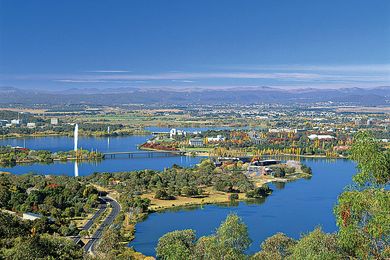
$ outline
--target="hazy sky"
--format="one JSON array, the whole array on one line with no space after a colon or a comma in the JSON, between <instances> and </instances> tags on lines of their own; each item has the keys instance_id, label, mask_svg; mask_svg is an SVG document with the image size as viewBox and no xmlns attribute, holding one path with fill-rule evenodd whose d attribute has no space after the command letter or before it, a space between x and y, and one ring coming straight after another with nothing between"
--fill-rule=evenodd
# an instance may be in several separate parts
<instances>
[{"instance_id":1,"label":"hazy sky","mask_svg":"<svg viewBox=\"0 0 390 260\"><path fill-rule=\"evenodd\" d=\"M390 85L390 0L197 0L42 0L36 1L0 0L0 86L11 86L25 88L103 87L182 87L265 86L288 87L365 87Z\"/></svg>"}]
</instances>

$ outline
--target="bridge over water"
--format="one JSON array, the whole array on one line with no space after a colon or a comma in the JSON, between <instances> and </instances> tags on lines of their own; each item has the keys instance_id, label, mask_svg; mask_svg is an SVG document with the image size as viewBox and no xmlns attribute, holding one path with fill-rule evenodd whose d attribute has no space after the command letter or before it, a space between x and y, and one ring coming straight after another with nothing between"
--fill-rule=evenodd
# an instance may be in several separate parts
<instances>
[{"instance_id":1,"label":"bridge over water","mask_svg":"<svg viewBox=\"0 0 390 260\"><path fill-rule=\"evenodd\" d=\"M183 156L187 153L180 151L129 151L127 152L111 152L103 153L103 158L106 159L113 159L117 157L122 156L120 157L126 156L129 158L145 158L162 157L179 156Z\"/></svg>"}]
</instances>

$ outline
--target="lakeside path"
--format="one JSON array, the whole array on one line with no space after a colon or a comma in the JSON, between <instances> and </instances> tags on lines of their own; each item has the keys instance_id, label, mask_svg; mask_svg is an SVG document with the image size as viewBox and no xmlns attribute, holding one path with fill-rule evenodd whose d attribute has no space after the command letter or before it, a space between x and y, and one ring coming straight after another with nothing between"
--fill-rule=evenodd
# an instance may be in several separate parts
<instances>
[{"instance_id":1,"label":"lakeside path","mask_svg":"<svg viewBox=\"0 0 390 260\"><path fill-rule=\"evenodd\" d=\"M119 203L114 199L110 197L107 196L102 198L103 199L112 206L112 210L95 232L92 236L92 237L84 247L85 251L93 254L94 252L94 248L97 243L100 239L102 235L105 228L110 226L112 224L119 213L121 209L121 207Z\"/></svg>"}]
</instances>

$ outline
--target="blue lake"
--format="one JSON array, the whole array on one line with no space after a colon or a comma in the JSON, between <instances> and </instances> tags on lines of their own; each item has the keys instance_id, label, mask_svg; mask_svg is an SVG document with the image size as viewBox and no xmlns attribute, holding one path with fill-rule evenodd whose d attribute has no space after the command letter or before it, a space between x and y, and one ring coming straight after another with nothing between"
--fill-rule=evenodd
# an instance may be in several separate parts
<instances>
[{"instance_id":1,"label":"blue lake","mask_svg":"<svg viewBox=\"0 0 390 260\"><path fill-rule=\"evenodd\" d=\"M284 184L269 185L275 191L260 204L248 204L241 201L238 206L216 205L207 205L200 207L180 209L150 214L145 221L136 224L135 240L128 244L146 255L155 255L155 249L159 237L172 230L194 229L198 237L211 234L216 229L229 213L237 213L248 226L249 234L253 242L247 253L254 253L259 251L260 242L278 232L282 232L294 238L299 238L300 234L313 230L317 226L321 226L325 232L333 232L337 230L333 213L333 208L337 200L338 195L342 192L345 186L351 183L351 178L356 172L354 163L347 160L306 159L302 161L313 169L313 177L309 180L303 179Z\"/></svg>"},{"instance_id":2,"label":"blue lake","mask_svg":"<svg viewBox=\"0 0 390 260\"><path fill-rule=\"evenodd\" d=\"M95 172L101 172L110 171L112 172L138 170L146 169L161 170L165 168L170 167L174 164L189 167L196 165L202 158L198 157L178 156L159 157L147 158L126 158L126 156L118 156L114 159L108 159L96 162L86 161L77 163L77 171L75 166L75 162L56 162L48 164L20 164L10 168L0 167L0 171L10 172L16 174L30 173L31 172L43 174L51 174L75 176L76 175L83 176L91 174ZM124 137L106 137L102 138L88 137L79 137L79 147L89 150L96 150L102 152L137 151L137 146L145 142L151 136L128 136ZM68 151L73 149L73 137L38 137L36 138L10 139L0 140L0 145L20 146L35 150L48 150L52 152L63 151Z\"/></svg>"},{"instance_id":3,"label":"blue lake","mask_svg":"<svg viewBox=\"0 0 390 260\"><path fill-rule=\"evenodd\" d=\"M100 152L137 151L137 146L143 143L151 137L149 136L126 136L124 137L79 137L78 147L83 149L90 150L96 150ZM74 144L73 137L61 136L54 136L50 137L37 137L5 139L0 139L0 146L10 145L14 147L16 146L25 147L34 150L47 150L52 152L73 150Z\"/></svg>"},{"instance_id":4,"label":"blue lake","mask_svg":"<svg viewBox=\"0 0 390 260\"><path fill-rule=\"evenodd\" d=\"M196 230L198 236L209 235L216 229L229 213L234 212L241 216L248 226L250 236L253 242L247 253L253 253L259 250L260 243L266 238L278 232L283 232L292 237L297 238L303 233L313 230L316 226L320 226L327 232L336 231L335 219L333 215L333 208L339 195L345 186L349 184L356 171L354 162L348 160L310 159L302 159L302 161L313 169L313 177L309 180L300 180L285 184L271 184L274 192L261 203L253 204L242 202L235 206L219 205L206 205L202 207L187 208L150 214L146 220L137 224L135 236L135 240L130 243L136 250L148 255L155 255L155 249L159 237L170 231L190 228ZM92 174L93 172L116 171L126 171L146 169L160 170L176 164L183 166L194 166L203 158L195 157L174 156L172 157L135 158L132 159L118 157L115 159L108 159L97 162L81 162L76 165L72 162L57 162L50 164L41 164L19 165L9 168L0 167L0 171L5 171L17 174L32 172L43 174L60 174L74 176L77 172L80 176ZM126 137L97 138L93 137L80 137L78 146L89 150L93 149L101 152L136 151L138 145L146 141L150 136L130 136ZM49 150L53 152L60 151L67 151L73 149L73 137L44 137L40 138L10 139L0 140L0 145L23 146L32 149ZM166 130L157 128L156 131Z\"/></svg>"}]
</instances>

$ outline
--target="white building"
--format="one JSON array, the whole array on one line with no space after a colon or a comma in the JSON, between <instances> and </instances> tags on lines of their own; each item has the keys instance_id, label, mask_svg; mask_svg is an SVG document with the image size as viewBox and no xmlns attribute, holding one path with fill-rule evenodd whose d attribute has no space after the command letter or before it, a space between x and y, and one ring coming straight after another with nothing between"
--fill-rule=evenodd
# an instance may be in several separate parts
<instances>
[{"instance_id":1,"label":"white building","mask_svg":"<svg viewBox=\"0 0 390 260\"><path fill-rule=\"evenodd\" d=\"M27 123L27 128L35 128L36 127L36 123Z\"/></svg>"},{"instance_id":2,"label":"white building","mask_svg":"<svg viewBox=\"0 0 390 260\"><path fill-rule=\"evenodd\" d=\"M276 129L269 129L268 132L271 133L295 133L295 129L283 128L278 128Z\"/></svg>"},{"instance_id":3,"label":"white building","mask_svg":"<svg viewBox=\"0 0 390 260\"><path fill-rule=\"evenodd\" d=\"M58 125L59 123L59 122L58 118L51 118L50 121L51 125Z\"/></svg>"},{"instance_id":4,"label":"white building","mask_svg":"<svg viewBox=\"0 0 390 260\"><path fill-rule=\"evenodd\" d=\"M11 121L11 125L19 125L20 124L20 120L18 119L14 119L12 120Z\"/></svg>"},{"instance_id":5,"label":"white building","mask_svg":"<svg viewBox=\"0 0 390 260\"><path fill-rule=\"evenodd\" d=\"M320 139L318 140L327 139L335 139L335 137L330 135L322 135L312 134L307 137L311 140Z\"/></svg>"},{"instance_id":6,"label":"white building","mask_svg":"<svg viewBox=\"0 0 390 260\"><path fill-rule=\"evenodd\" d=\"M189 141L189 145L196 147L200 147L204 145L203 139L199 138L191 138Z\"/></svg>"},{"instance_id":7,"label":"white building","mask_svg":"<svg viewBox=\"0 0 390 260\"><path fill-rule=\"evenodd\" d=\"M186 136L187 133L186 132L182 130L178 130L173 128L173 129L170 130L170 138L172 139L177 136Z\"/></svg>"},{"instance_id":8,"label":"white building","mask_svg":"<svg viewBox=\"0 0 390 260\"><path fill-rule=\"evenodd\" d=\"M216 142L225 141L225 137L224 137L221 135L217 135L217 137L207 137L207 141L210 142Z\"/></svg>"}]
</instances>

